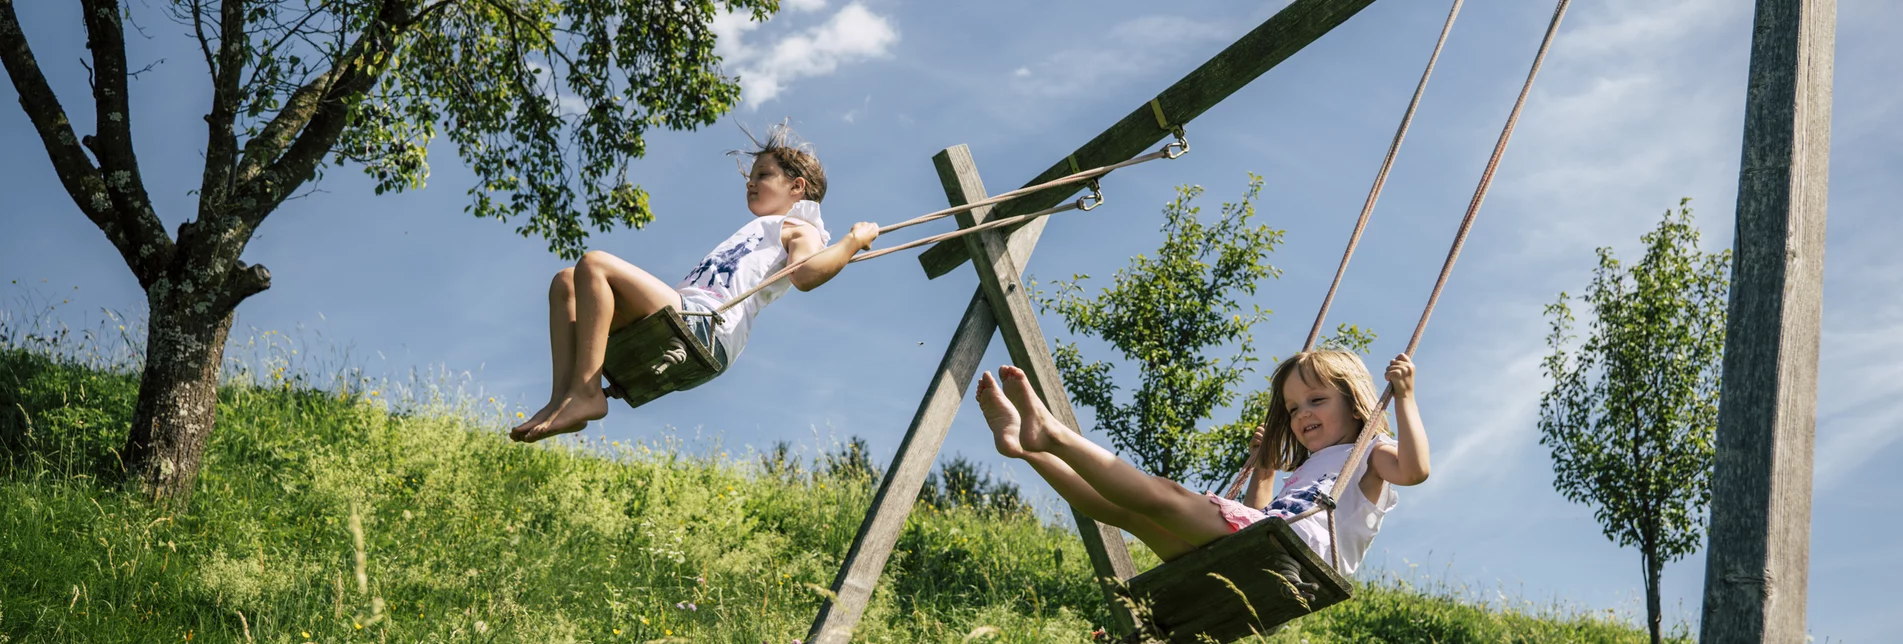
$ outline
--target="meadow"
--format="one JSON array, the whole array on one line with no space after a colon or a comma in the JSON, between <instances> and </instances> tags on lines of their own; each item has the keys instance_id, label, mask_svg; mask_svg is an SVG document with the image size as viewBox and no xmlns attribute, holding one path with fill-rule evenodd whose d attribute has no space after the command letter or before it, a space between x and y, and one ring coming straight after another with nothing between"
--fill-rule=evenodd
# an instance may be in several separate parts
<instances>
[{"instance_id":1,"label":"meadow","mask_svg":"<svg viewBox=\"0 0 1903 644\"><path fill-rule=\"evenodd\" d=\"M579 439L526 446L509 442L503 432L515 413L442 373L415 375L403 382L373 381L333 359L316 359L273 332L256 333L231 350L214 432L192 502L184 511L144 501L118 486L118 457L137 393L135 334L109 321L93 332L45 331L0 318L0 644L52 642L715 642L787 644L804 637L871 498L879 466L850 443L801 449L726 451L718 443L662 437L644 443ZM942 485L912 513L855 642L1089 642L1109 615L1070 527L1033 511L1003 485L941 471ZM1647 639L1628 616L1510 597L1408 572L1366 572L1355 601L1303 619L1256 642L1638 642ZM1155 556L1134 545L1140 568L1155 565Z\"/></svg>"}]
</instances>

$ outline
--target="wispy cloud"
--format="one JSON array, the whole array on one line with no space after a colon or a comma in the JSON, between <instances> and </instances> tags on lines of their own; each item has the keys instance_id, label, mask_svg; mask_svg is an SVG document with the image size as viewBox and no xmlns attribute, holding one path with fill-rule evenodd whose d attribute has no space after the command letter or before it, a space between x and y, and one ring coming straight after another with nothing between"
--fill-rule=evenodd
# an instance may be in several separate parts
<instances>
[{"instance_id":1,"label":"wispy cloud","mask_svg":"<svg viewBox=\"0 0 1903 644\"><path fill-rule=\"evenodd\" d=\"M1036 62L1018 67L1010 75L1011 89L1022 94L1038 96L1060 96L1089 89L1101 89L1119 79L1142 77L1155 71L1181 62L1185 57L1195 55L1196 49L1182 44L1210 41L1228 41L1237 31L1228 25L1200 21L1180 16L1152 15L1129 20L1092 39L1089 44L1061 49ZM1174 46L1160 46L1171 42Z\"/></svg>"},{"instance_id":2,"label":"wispy cloud","mask_svg":"<svg viewBox=\"0 0 1903 644\"><path fill-rule=\"evenodd\" d=\"M1538 80L1484 213L1506 237L1461 260L1467 279L1486 279L1489 287L1468 305L1490 311L1465 327L1440 329L1441 342L1464 350L1435 376L1461 385L1439 394L1438 413L1429 421L1435 436L1436 484L1420 489L1417 500L1490 482L1519 481L1544 471L1549 457L1538 443L1538 401L1549 384L1540 371L1548 325L1539 311L1561 291L1584 286L1595 246L1613 246L1622 257L1639 253L1638 239L1679 196L1697 195L1701 206L1728 206L1735 186L1741 93L1735 93L1738 77L1708 78L1685 73L1695 59L1712 56L1712 42L1750 15L1747 8L1712 0L1648 3L1617 0L1570 16ZM1501 97L1502 109L1464 118L1462 126L1491 136L1523 77L1515 75L1486 90ZM1704 226L1707 249L1728 245L1729 228L1708 215ZM1741 75L1744 52L1735 53ZM1533 41L1523 52L1530 62Z\"/></svg>"},{"instance_id":3,"label":"wispy cloud","mask_svg":"<svg viewBox=\"0 0 1903 644\"><path fill-rule=\"evenodd\" d=\"M756 45L747 42L747 34L762 27L743 14L727 14L717 17L712 26L718 38L716 50L740 78L744 105L754 108L779 96L796 80L832 74L843 65L887 56L900 37L890 20L869 10L864 4L853 2L833 13L824 23L783 37L770 44ZM787 8L799 12L816 12L826 7L824 0L795 0L786 4Z\"/></svg>"},{"instance_id":4,"label":"wispy cloud","mask_svg":"<svg viewBox=\"0 0 1903 644\"><path fill-rule=\"evenodd\" d=\"M842 120L848 123L854 123L869 114L871 96L867 95L864 99L860 107L848 111L842 115Z\"/></svg>"}]
</instances>

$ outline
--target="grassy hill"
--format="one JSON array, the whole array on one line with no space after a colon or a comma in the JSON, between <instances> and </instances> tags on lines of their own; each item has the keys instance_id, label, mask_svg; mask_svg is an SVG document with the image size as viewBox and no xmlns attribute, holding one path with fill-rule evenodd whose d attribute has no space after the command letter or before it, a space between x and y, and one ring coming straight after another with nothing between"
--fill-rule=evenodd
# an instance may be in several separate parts
<instances>
[{"instance_id":1,"label":"grassy hill","mask_svg":"<svg viewBox=\"0 0 1903 644\"><path fill-rule=\"evenodd\" d=\"M678 445L584 442L528 447L506 441L500 408L461 396L396 396L367 384L327 391L309 388L275 368L220 390L219 420L189 512L172 514L119 491L111 484L136 395L137 377L15 348L0 349L0 644L36 642L716 642L785 644L803 636L868 505L872 489L858 467L764 466L755 455L690 455ZM908 524L856 640L871 642L1085 642L1106 616L1080 545L1065 527L1046 526L1029 512L921 505ZM1628 624L1551 609L1536 615L1491 609L1445 591L1423 592L1393 578L1362 584L1358 600L1302 620L1264 642L1639 642L1645 638ZM1156 561L1138 547L1140 567Z\"/></svg>"}]
</instances>

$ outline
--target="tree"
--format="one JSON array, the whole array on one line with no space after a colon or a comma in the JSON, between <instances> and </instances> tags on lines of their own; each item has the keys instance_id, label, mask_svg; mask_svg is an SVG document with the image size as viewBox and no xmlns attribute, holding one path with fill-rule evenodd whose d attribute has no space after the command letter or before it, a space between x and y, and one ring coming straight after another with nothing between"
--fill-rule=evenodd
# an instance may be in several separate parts
<instances>
[{"instance_id":1,"label":"tree","mask_svg":"<svg viewBox=\"0 0 1903 644\"><path fill-rule=\"evenodd\" d=\"M1544 310L1552 322L1547 344L1555 351L1541 363L1553 386L1541 399L1541 444L1552 449L1556 489L1570 501L1591 504L1606 536L1621 546L1636 546L1641 552L1651 640L1660 642L1660 567L1696 550L1703 537L1704 516L1711 498L1710 482L1729 281L1730 250L1703 254L1686 198L1676 215L1668 209L1658 227L1641 238L1647 251L1638 265L1625 269L1608 248L1597 248L1599 262L1585 298L1594 315L1586 343L1571 352L1573 317L1566 293Z\"/></svg>"},{"instance_id":2,"label":"tree","mask_svg":"<svg viewBox=\"0 0 1903 644\"><path fill-rule=\"evenodd\" d=\"M428 173L428 146L441 130L478 177L467 211L480 218L518 219L517 234L542 236L564 258L578 257L589 231L641 226L652 219L644 190L626 181L627 165L644 153L643 133L651 126L690 130L713 122L737 101L739 84L720 73L710 23L722 9L763 20L778 7L776 0L179 0L158 4L195 38L211 77L204 167L195 217L168 236L149 199L133 144L123 23L133 16L116 0L81 0L89 47L95 134L79 136L28 45L11 0L0 0L0 58L65 190L120 254L146 293L150 319L140 394L123 456L128 478L154 496L186 503L215 417L217 372L236 306L270 286L270 271L240 259L255 230L282 203L319 176L325 164L358 166L376 180L376 192L422 188Z\"/></svg>"},{"instance_id":3,"label":"tree","mask_svg":"<svg viewBox=\"0 0 1903 644\"><path fill-rule=\"evenodd\" d=\"M1055 294L1036 293L1041 309L1061 314L1070 333L1098 337L1111 345L1127 360L1141 367L1140 384L1128 403L1118 402L1110 363L1086 362L1075 342L1058 342L1052 355L1074 402L1095 409L1098 428L1108 434L1116 448L1151 473L1174 480L1218 481L1244 459L1250 424L1236 423L1201 432L1196 424L1235 399L1238 386L1256 360L1250 328L1272 312L1256 306L1245 312L1237 298L1254 294L1261 278L1279 276L1280 271L1264 261L1281 241L1283 231L1251 223L1262 179L1252 173L1242 201L1222 205L1222 216L1214 222L1202 223L1194 200L1204 192L1200 186L1178 186L1177 195L1163 210L1165 241L1153 258L1138 254L1096 298L1083 298L1081 284L1087 274L1054 282ZM1234 347L1227 359L1207 355L1212 349Z\"/></svg>"}]
</instances>

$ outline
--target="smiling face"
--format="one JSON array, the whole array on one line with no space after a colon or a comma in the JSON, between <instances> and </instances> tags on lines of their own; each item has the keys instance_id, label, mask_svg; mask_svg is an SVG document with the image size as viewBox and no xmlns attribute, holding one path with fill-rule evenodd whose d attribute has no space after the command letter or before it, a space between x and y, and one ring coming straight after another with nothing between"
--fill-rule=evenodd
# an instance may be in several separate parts
<instances>
[{"instance_id":1,"label":"smiling face","mask_svg":"<svg viewBox=\"0 0 1903 644\"><path fill-rule=\"evenodd\" d=\"M1339 389L1329 384L1305 367L1297 367L1296 372L1284 380L1282 395L1284 407L1288 417L1289 430L1295 439L1311 453L1332 446L1352 441L1359 432L1362 422L1355 411L1352 401Z\"/></svg>"},{"instance_id":2,"label":"smiling face","mask_svg":"<svg viewBox=\"0 0 1903 644\"><path fill-rule=\"evenodd\" d=\"M755 157L746 185L747 205L750 211L757 216L783 215L790 211L793 205L805 198L807 183L804 178L790 178L772 154L760 154Z\"/></svg>"}]
</instances>

